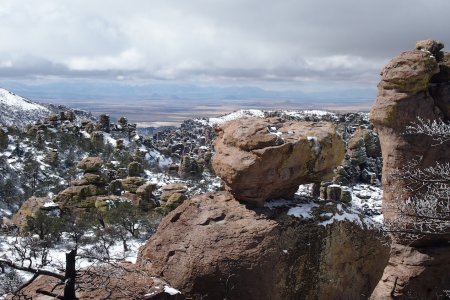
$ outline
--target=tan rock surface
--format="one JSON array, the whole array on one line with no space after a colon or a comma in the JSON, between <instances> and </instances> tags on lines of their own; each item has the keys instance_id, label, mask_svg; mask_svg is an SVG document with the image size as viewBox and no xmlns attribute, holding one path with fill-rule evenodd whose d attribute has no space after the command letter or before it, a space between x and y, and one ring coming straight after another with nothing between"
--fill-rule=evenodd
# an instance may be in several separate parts
<instances>
[{"instance_id":1,"label":"tan rock surface","mask_svg":"<svg viewBox=\"0 0 450 300\"><path fill-rule=\"evenodd\" d=\"M375 128L379 135L383 158L383 208L385 221L389 223L399 218L399 206L416 192L409 188L410 181L394 175L398 170L402 170L409 162L422 158L417 168L425 168L433 165L437 162L445 163L449 161L450 151L449 145L430 146L436 144L431 137L421 134L406 134L407 126L417 122L419 117L424 120L435 120L439 118L438 108L440 101L431 97L428 90L430 77L440 71L436 59L427 52L415 50L402 53L387 64L381 73L381 79L378 85L378 93L376 101L372 108L370 116ZM441 97L446 99L450 98L450 93ZM401 239L398 235L393 234L396 238ZM411 241L403 241L408 244Z\"/></svg>"},{"instance_id":2,"label":"tan rock surface","mask_svg":"<svg viewBox=\"0 0 450 300\"><path fill-rule=\"evenodd\" d=\"M447 299L450 295L450 256L448 251L448 247L434 247L418 248L397 244L391 245L391 253L388 264L380 281L373 293L370 299L376 300L381 299Z\"/></svg>"},{"instance_id":3,"label":"tan rock surface","mask_svg":"<svg viewBox=\"0 0 450 300\"><path fill-rule=\"evenodd\" d=\"M103 161L101 158L97 157L87 157L79 162L77 166L78 168L83 170L87 172L94 172L100 170L103 165Z\"/></svg>"},{"instance_id":4,"label":"tan rock surface","mask_svg":"<svg viewBox=\"0 0 450 300\"><path fill-rule=\"evenodd\" d=\"M48 198L42 197L35 197L33 196L28 199L23 203L18 211L13 215L12 220L11 220L13 224L20 228L24 228L27 224L27 217L31 217L35 215L40 209L44 204L50 201Z\"/></svg>"},{"instance_id":5,"label":"tan rock surface","mask_svg":"<svg viewBox=\"0 0 450 300\"><path fill-rule=\"evenodd\" d=\"M369 295L379 278L387 260L388 251L380 234L375 231L365 230L354 223L338 222L326 227L317 225L317 220L304 221L286 214L286 209L279 211L266 208L248 209L237 201L227 192L216 192L195 197L184 203L164 218L157 231L140 250L137 263L139 267L165 279L187 296L196 299L206 295L211 299L308 299L359 299L361 294Z\"/></svg>"},{"instance_id":6,"label":"tan rock surface","mask_svg":"<svg viewBox=\"0 0 450 300\"><path fill-rule=\"evenodd\" d=\"M213 167L217 175L223 179L229 191L239 200L262 206L267 199L281 197L292 197L300 184L318 182L331 178L334 168L341 163L344 156L345 148L342 140L336 132L334 124L322 122L289 122L279 119L266 119L246 118L224 124L218 130L218 136L214 145L216 153L213 160Z\"/></svg>"}]
</instances>

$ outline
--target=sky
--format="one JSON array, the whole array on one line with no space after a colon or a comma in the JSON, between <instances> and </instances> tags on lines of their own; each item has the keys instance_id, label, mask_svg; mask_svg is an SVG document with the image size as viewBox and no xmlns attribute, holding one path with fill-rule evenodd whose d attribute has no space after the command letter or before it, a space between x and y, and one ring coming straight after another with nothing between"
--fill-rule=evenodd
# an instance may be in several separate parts
<instances>
[{"instance_id":1,"label":"sky","mask_svg":"<svg viewBox=\"0 0 450 300\"><path fill-rule=\"evenodd\" d=\"M372 97L383 65L402 51L414 48L415 40L431 38L437 39L450 46L450 27L448 22L449 0L316 0L312 1L300 0L115 0L0 0L0 85L29 91L61 85L65 87L57 92L70 97L71 88L91 93L96 83L102 84L104 94L109 92L105 86L114 87L172 84L208 87L254 87L271 91L297 91L301 94L328 91L331 98L334 90L345 90L349 93L361 91Z\"/></svg>"}]
</instances>

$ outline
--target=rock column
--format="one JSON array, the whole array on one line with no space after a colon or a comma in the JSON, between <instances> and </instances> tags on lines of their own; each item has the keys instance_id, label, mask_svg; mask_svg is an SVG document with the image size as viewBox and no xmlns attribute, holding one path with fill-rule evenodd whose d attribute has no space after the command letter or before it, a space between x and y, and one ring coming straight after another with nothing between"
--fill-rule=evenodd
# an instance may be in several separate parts
<instances>
[{"instance_id":1,"label":"rock column","mask_svg":"<svg viewBox=\"0 0 450 300\"><path fill-rule=\"evenodd\" d=\"M434 297L443 292L445 280L449 290L450 272L448 238L444 231L436 234L424 234L433 229L426 226L417 226L423 220L410 210L409 201L414 197L424 200L427 193L426 187L421 187L415 184L407 172L414 171L422 171L439 163L444 164L449 162L450 154L449 143L438 144L431 136L418 133L410 129L421 122L419 118L427 122L438 120L448 121L448 115L441 109L450 97L448 86L450 80L444 59L448 54L441 51L443 47L442 43L430 40L417 42L415 50L404 52L389 62L381 72L381 79L378 85L378 93L376 101L371 111L371 119L380 138L383 160L383 210L386 224L391 232L393 241L390 260L382 278L372 296L373 299L405 298L409 296L424 298ZM447 252L439 250L434 246L439 243L446 246ZM430 93L430 89L441 97L434 99ZM432 261L447 262L443 265L432 263ZM435 81L440 83L429 84Z\"/></svg>"}]
</instances>

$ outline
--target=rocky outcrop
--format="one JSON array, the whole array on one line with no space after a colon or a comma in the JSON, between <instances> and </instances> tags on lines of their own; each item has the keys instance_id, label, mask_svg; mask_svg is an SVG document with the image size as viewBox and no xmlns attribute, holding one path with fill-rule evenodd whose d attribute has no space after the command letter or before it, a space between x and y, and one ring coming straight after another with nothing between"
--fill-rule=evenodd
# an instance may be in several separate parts
<instances>
[{"instance_id":1,"label":"rocky outcrop","mask_svg":"<svg viewBox=\"0 0 450 300\"><path fill-rule=\"evenodd\" d=\"M433 298L450 288L450 278L449 249L450 233L447 225L439 224L439 218L434 218L444 206L438 203L445 203L449 199L435 194L435 198L429 202L431 191L426 188L433 181L421 181L413 172L423 172L429 167L449 163L450 149L447 143L439 143L431 136L410 129L421 122L418 117L426 122L438 120L448 121L449 85L449 78L446 73L449 54L441 51L443 47L442 43L430 40L418 42L415 50L404 52L387 64L381 73L377 99L371 111L371 119L380 138L383 158L383 209L385 222L389 227L393 241L389 263L380 282L372 296L373 299ZM422 215L423 210L417 209L420 205L427 209L427 213ZM430 84L431 80L440 84Z\"/></svg>"},{"instance_id":2,"label":"rocky outcrop","mask_svg":"<svg viewBox=\"0 0 450 300\"><path fill-rule=\"evenodd\" d=\"M407 134L407 127L418 122L418 117L424 120L437 120L441 114L437 101L430 94L428 90L430 78L439 72L438 61L429 51L413 50L401 54L390 62L383 70L381 74L382 78L378 86L378 96L371 112L371 118L374 125L379 134L383 156L383 186L384 190L383 205L385 220L389 223L398 219L399 209L405 201L415 193L411 188L411 181L401 176L395 176L398 170L403 171L408 164L417 161L416 169L423 169L439 162L443 163L447 162L450 155L450 148L446 145L430 146L436 144L430 136L422 134ZM429 48L435 50L440 45ZM396 238L401 239L399 236L395 235ZM401 190L402 196L398 195Z\"/></svg>"},{"instance_id":3,"label":"rocky outcrop","mask_svg":"<svg viewBox=\"0 0 450 300\"><path fill-rule=\"evenodd\" d=\"M392 244L391 248L391 252L388 264L381 279L373 293L370 299L376 300L379 299L447 299L450 295L450 277L449 273L450 269L450 257L448 247L414 247L398 244Z\"/></svg>"},{"instance_id":4,"label":"rocky outcrop","mask_svg":"<svg viewBox=\"0 0 450 300\"><path fill-rule=\"evenodd\" d=\"M44 213L47 213L55 215L59 215L60 209L57 204L53 203L50 199L43 197L35 197L33 196L28 199L22 204L20 208L13 216L11 222L16 226L21 229L25 229L27 225L27 220L29 217L33 217L40 211Z\"/></svg>"},{"instance_id":5,"label":"rocky outcrop","mask_svg":"<svg viewBox=\"0 0 450 300\"><path fill-rule=\"evenodd\" d=\"M160 206L163 211L168 212L174 209L182 203L187 198L185 194L187 192L187 188L184 184L178 183L174 183L162 187L163 191L160 196Z\"/></svg>"},{"instance_id":6,"label":"rocky outcrop","mask_svg":"<svg viewBox=\"0 0 450 300\"><path fill-rule=\"evenodd\" d=\"M246 118L224 124L218 130L218 136L214 145L216 152L213 161L213 166L216 173L226 184L227 188L237 199L261 206L267 199L281 197L292 197L300 184L306 183L319 182L332 176L334 168L340 164L344 156L345 149L342 139L336 132L335 125L323 122L289 122L278 118L266 119Z\"/></svg>"},{"instance_id":7,"label":"rocky outcrop","mask_svg":"<svg viewBox=\"0 0 450 300\"><path fill-rule=\"evenodd\" d=\"M219 192L198 196L186 201L163 220L157 231L140 251L137 262L139 267L165 279L188 296L197 299L206 295L211 299L355 299L369 295L379 278L387 258L388 253L384 238L378 231L364 229L355 223L347 222L336 222L326 226L319 226L320 214L333 206L329 204L317 209L317 218L303 220L286 214L287 208L276 209L262 208L251 210L238 202L229 192Z\"/></svg>"},{"instance_id":8,"label":"rocky outcrop","mask_svg":"<svg viewBox=\"0 0 450 300\"><path fill-rule=\"evenodd\" d=\"M55 198L55 202L59 203L64 210L75 211L79 209L90 209L95 207L96 197L97 196L105 195L107 193L106 184L106 179L104 175L101 171L103 166L103 160L98 157L87 157L79 162L77 165L78 168L84 171L83 177L81 179L75 180L71 183L72 185L59 193Z\"/></svg>"}]
</instances>

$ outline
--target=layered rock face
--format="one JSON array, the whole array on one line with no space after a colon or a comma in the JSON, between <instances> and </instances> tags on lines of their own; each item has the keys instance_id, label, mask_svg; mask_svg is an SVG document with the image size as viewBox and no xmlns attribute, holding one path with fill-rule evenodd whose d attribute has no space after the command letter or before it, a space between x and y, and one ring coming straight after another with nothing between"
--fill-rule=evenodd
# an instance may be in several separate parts
<instances>
[{"instance_id":1,"label":"layered rock face","mask_svg":"<svg viewBox=\"0 0 450 300\"><path fill-rule=\"evenodd\" d=\"M261 206L267 199L281 197L291 198L300 184L318 182L328 179L332 176L334 168L340 164L344 156L345 150L343 141L336 132L335 125L323 122L289 122L276 118L267 119L245 118L224 124L218 130L218 137L214 144L216 153L213 160L213 167L216 173L226 184L227 188L236 199Z\"/></svg>"},{"instance_id":2,"label":"layered rock face","mask_svg":"<svg viewBox=\"0 0 450 300\"><path fill-rule=\"evenodd\" d=\"M408 298L433 298L450 289L450 271L448 242L450 238L449 226L435 226L437 219L433 220L433 208L436 216L448 199L437 197L427 204L431 191L426 189L430 182L417 180L407 172L421 172L438 164L444 165L449 162L450 148L448 142L438 143L432 136L408 129L409 126L416 126L421 122L418 117L427 122L437 120L449 121L450 96L449 53L440 51L443 47L442 43L430 40L418 42L415 50L403 52L386 65L381 74L377 98L371 112L371 119L380 137L383 159L383 209L385 221L392 231L391 235L394 241L391 251L391 258L382 278L372 296L373 299ZM417 202L416 207L423 206L427 210L427 218L423 218L420 210L409 209L417 200L425 203Z\"/></svg>"},{"instance_id":3,"label":"layered rock face","mask_svg":"<svg viewBox=\"0 0 450 300\"><path fill-rule=\"evenodd\" d=\"M240 203L228 192L224 191L197 196L185 202L166 217L160 225L157 231L140 251L137 263L142 270L150 270L155 276L162 277L189 297L200 300L202 296L212 299L358 299L363 295L368 296L379 278L386 262L388 253L385 241L376 230L366 230L352 222L336 222L326 227L317 224L317 219L303 220L286 215L286 208L278 209L261 208L250 210Z\"/></svg>"}]
</instances>

